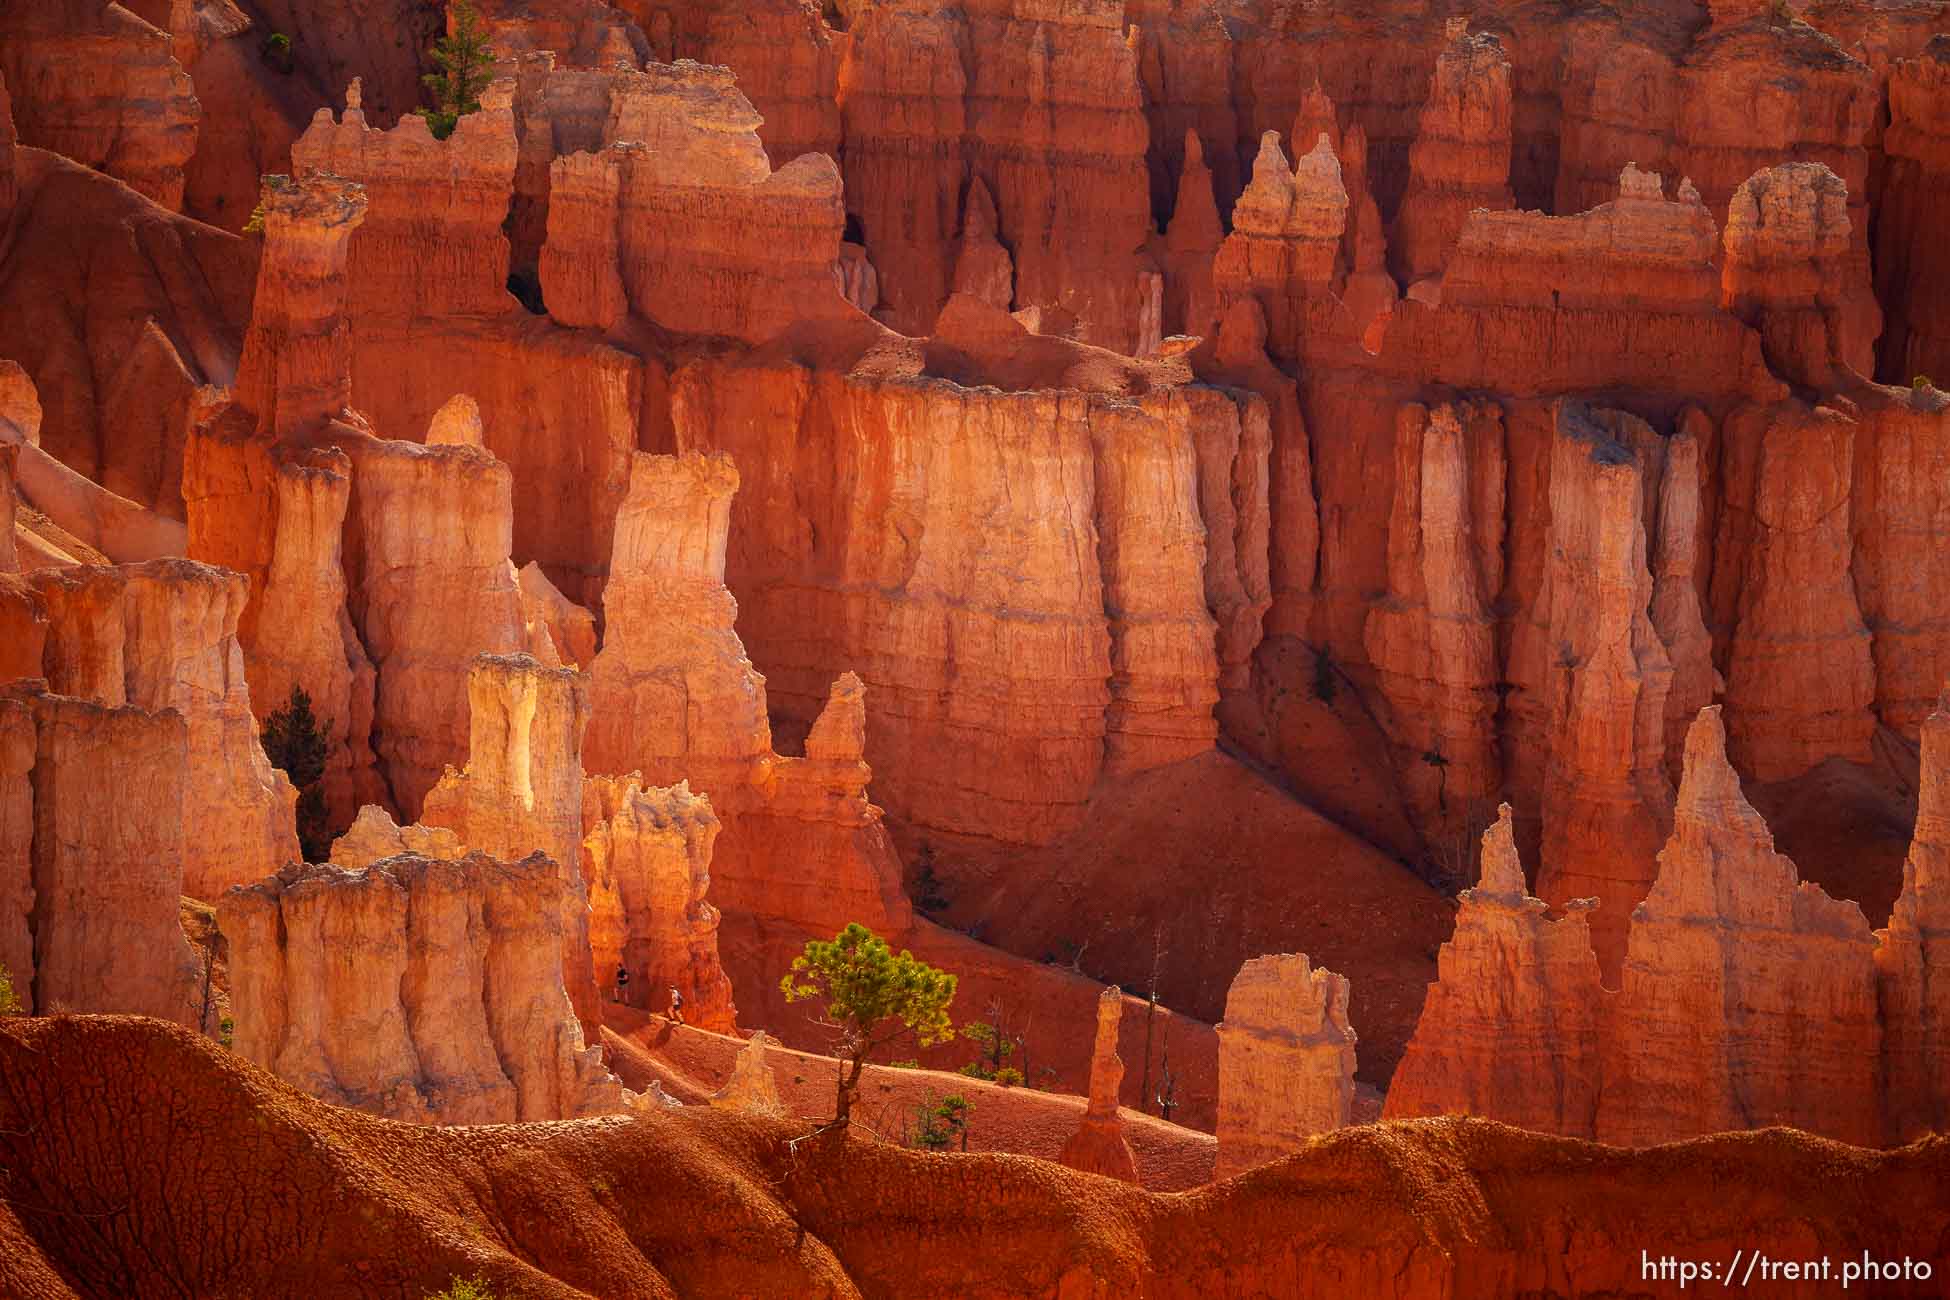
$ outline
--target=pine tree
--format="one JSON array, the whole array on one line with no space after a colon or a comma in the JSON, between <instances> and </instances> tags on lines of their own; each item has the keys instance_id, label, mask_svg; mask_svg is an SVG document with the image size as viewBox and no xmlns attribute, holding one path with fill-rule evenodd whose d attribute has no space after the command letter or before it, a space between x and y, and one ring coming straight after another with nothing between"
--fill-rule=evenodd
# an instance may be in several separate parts
<instances>
[{"instance_id":1,"label":"pine tree","mask_svg":"<svg viewBox=\"0 0 1950 1300\"><path fill-rule=\"evenodd\" d=\"M298 791L297 829L303 855L308 862L324 862L330 850L330 832L322 782L327 754L327 742L323 727L313 713L309 695L295 684L286 705L267 716L261 730L261 743L271 763L284 771Z\"/></svg>"},{"instance_id":2,"label":"pine tree","mask_svg":"<svg viewBox=\"0 0 1950 1300\"><path fill-rule=\"evenodd\" d=\"M834 1129L847 1127L865 1061L874 1051L911 1032L922 1047L945 1041L954 1035L947 1011L957 986L957 976L929 966L904 949L896 956L885 942L859 923L850 923L831 941L809 940L779 985L788 1001L819 997L827 999L826 1018L841 1037L835 1054L844 1063L838 1078Z\"/></svg>"},{"instance_id":3,"label":"pine tree","mask_svg":"<svg viewBox=\"0 0 1950 1300\"><path fill-rule=\"evenodd\" d=\"M430 56L441 71L421 77L435 99L435 108L419 110L435 138L446 139L453 133L460 117L480 110L480 95L490 84L495 60L489 40L471 0L453 0L451 33L436 43Z\"/></svg>"}]
</instances>

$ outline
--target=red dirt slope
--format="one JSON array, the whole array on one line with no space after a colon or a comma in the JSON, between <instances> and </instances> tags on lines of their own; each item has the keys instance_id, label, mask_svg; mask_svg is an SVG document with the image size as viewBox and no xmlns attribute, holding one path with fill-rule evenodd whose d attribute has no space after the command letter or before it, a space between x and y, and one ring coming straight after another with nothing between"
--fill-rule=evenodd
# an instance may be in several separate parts
<instances>
[{"instance_id":1,"label":"red dirt slope","mask_svg":"<svg viewBox=\"0 0 1950 1300\"><path fill-rule=\"evenodd\" d=\"M920 1105L957 1093L971 1100L968 1149L972 1152L1009 1152L1056 1160L1079 1126L1087 1103L1083 1097L1025 1087L1003 1087L948 1071L869 1066L863 1077L856 1120L889 1140L899 1140ZM640 1089L654 1076L670 1095L688 1102L703 1101L729 1078L743 1040L683 1026L627 1008L605 1007L605 1043L607 1064L630 1087ZM1216 1160L1216 1138L1125 1107L1122 1114L1126 1137L1136 1155L1141 1185L1156 1191L1181 1190L1209 1183ZM774 1045L768 1056L783 1104L792 1116L817 1121L832 1115L837 1064L833 1058Z\"/></svg>"},{"instance_id":2,"label":"red dirt slope","mask_svg":"<svg viewBox=\"0 0 1950 1300\"><path fill-rule=\"evenodd\" d=\"M1710 1261L1761 1248L1783 1258L1931 1257L1940 1274L1950 1236L1950 1143L1938 1137L1891 1153L1866 1152L1775 1129L1627 1154L1476 1121L1424 1121L1342 1131L1288 1160L1203 1191L1159 1196L1022 1156L928 1155L862 1142L788 1145L801 1126L760 1123L704 1108L598 1120L462 1129L414 1128L324 1106L177 1028L126 1017L10 1020L0 1030L0 1296L415 1297L478 1274L498 1297L1018 1297L1105 1298L1590 1296L1679 1292L1638 1282L1641 1249ZM1865 1295L1941 1295L1935 1281L1880 1286ZM1835 1294L1830 1284L1768 1287L1768 1296Z\"/></svg>"}]
</instances>

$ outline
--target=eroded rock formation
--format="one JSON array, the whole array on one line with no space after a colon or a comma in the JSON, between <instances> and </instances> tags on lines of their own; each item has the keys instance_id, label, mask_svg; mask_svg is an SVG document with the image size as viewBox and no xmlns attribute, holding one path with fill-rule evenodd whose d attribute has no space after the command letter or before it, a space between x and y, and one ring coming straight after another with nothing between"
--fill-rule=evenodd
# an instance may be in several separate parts
<instances>
[{"instance_id":1,"label":"eroded rock formation","mask_svg":"<svg viewBox=\"0 0 1950 1300\"><path fill-rule=\"evenodd\" d=\"M1134 1183L1138 1181L1135 1158L1124 1135L1118 1109L1124 1066L1116 1051L1123 1006L1122 990L1112 985L1100 993L1090 1076L1088 1105L1079 1129L1064 1146L1059 1161L1070 1167Z\"/></svg>"},{"instance_id":2,"label":"eroded rock formation","mask_svg":"<svg viewBox=\"0 0 1950 1300\"><path fill-rule=\"evenodd\" d=\"M1903 886L1887 929L1878 933L1875 959L1883 1032L1883 1085L1887 1141L1900 1144L1950 1124L1950 1093L1944 1063L1950 1059L1950 785L1950 695L1922 725L1921 781L1916 829L1904 869Z\"/></svg>"},{"instance_id":3,"label":"eroded rock formation","mask_svg":"<svg viewBox=\"0 0 1950 1300\"><path fill-rule=\"evenodd\" d=\"M583 827L582 741L589 718L588 692L579 671L545 668L529 655L481 655L474 659L467 676L469 736L465 769L449 768L426 796L420 820L429 825L449 827L466 847L510 862L539 852L553 868L560 886L560 980L591 1043L597 1041L601 1018L589 937L589 895L579 866Z\"/></svg>"},{"instance_id":4,"label":"eroded rock formation","mask_svg":"<svg viewBox=\"0 0 1950 1300\"><path fill-rule=\"evenodd\" d=\"M184 167L196 147L200 108L189 78L173 56L169 35L121 5L87 0L46 0L9 7L0 18L0 72L7 84L15 127L23 144L55 152L112 175L168 209L181 210L184 194Z\"/></svg>"},{"instance_id":5,"label":"eroded rock formation","mask_svg":"<svg viewBox=\"0 0 1950 1300\"><path fill-rule=\"evenodd\" d=\"M362 316L376 319L499 314L513 305L506 288L511 251L501 228L512 186L517 154L510 83L500 82L483 92L483 110L462 116L449 140L435 140L425 120L409 112L386 132L371 127L360 103L349 103L340 117L322 107L291 151L296 176L324 173L359 183L370 200L366 218L352 236L348 267L349 291Z\"/></svg>"},{"instance_id":6,"label":"eroded rock formation","mask_svg":"<svg viewBox=\"0 0 1950 1300\"><path fill-rule=\"evenodd\" d=\"M1654 858L1670 826L1671 788L1666 769L1665 723L1673 673L1670 657L1650 617L1653 592L1647 537L1647 498L1659 481L1664 439L1635 416L1564 402L1556 406L1549 474L1550 532L1540 593L1513 646L1510 676L1525 692L1511 707L1543 753L1539 787L1544 837L1537 893L1555 907L1594 894L1604 904L1592 920L1601 966L1615 971L1623 953L1625 920L1654 881Z\"/></svg>"},{"instance_id":7,"label":"eroded rock formation","mask_svg":"<svg viewBox=\"0 0 1950 1300\"><path fill-rule=\"evenodd\" d=\"M1468 34L1465 20L1454 21L1450 43L1437 60L1409 162L1409 178L1392 234L1391 247L1396 272L1408 283L1441 273L1472 209L1508 209L1515 204L1509 186L1512 120L1511 67L1500 40L1490 33Z\"/></svg>"},{"instance_id":8,"label":"eroded rock formation","mask_svg":"<svg viewBox=\"0 0 1950 1300\"><path fill-rule=\"evenodd\" d=\"M1346 978L1311 966L1304 953L1253 958L1242 967L1228 994L1224 1021L1218 1026L1220 1053L1219 1149L1215 1175L1221 1179L1271 1161L1303 1147L1309 1137L1348 1125L1353 1106L1356 1036L1348 1021L1350 987Z\"/></svg>"},{"instance_id":9,"label":"eroded rock formation","mask_svg":"<svg viewBox=\"0 0 1950 1300\"><path fill-rule=\"evenodd\" d=\"M1725 663L1727 722L1735 758L1744 772L1762 781L1793 777L1830 756L1866 760L1874 727L1875 678L1870 633L1864 625L1851 576L1851 473L1860 426L1844 410L1792 400L1769 406L1745 406L1727 419L1721 433L1721 510L1715 550L1712 615L1731 629Z\"/></svg>"},{"instance_id":10,"label":"eroded rock formation","mask_svg":"<svg viewBox=\"0 0 1950 1300\"><path fill-rule=\"evenodd\" d=\"M526 625L512 562L512 477L507 466L484 449L461 445L430 446L368 437L345 440L357 489L354 530L361 558L352 592L353 618L376 674L373 747L398 807L414 815L446 766L469 752L466 725L469 676L476 654L508 655L524 650ZM565 859L573 861L573 835Z\"/></svg>"},{"instance_id":11,"label":"eroded rock formation","mask_svg":"<svg viewBox=\"0 0 1950 1300\"><path fill-rule=\"evenodd\" d=\"M230 886L262 875L299 856L294 819L296 792L284 775L270 767L259 740L236 627L247 594L244 576L180 558L116 567L81 566L46 569L31 576L49 611L43 668L52 690L109 706L177 711L186 723L189 763L195 776L181 785L182 821L187 830L175 865L178 891L208 901Z\"/></svg>"},{"instance_id":12,"label":"eroded rock formation","mask_svg":"<svg viewBox=\"0 0 1950 1300\"><path fill-rule=\"evenodd\" d=\"M749 1114L782 1115L785 1109L780 1097L775 1076L767 1060L768 1050L773 1040L761 1029L752 1034L745 1046L737 1055L731 1075L723 1086L710 1097L710 1105Z\"/></svg>"},{"instance_id":13,"label":"eroded rock formation","mask_svg":"<svg viewBox=\"0 0 1950 1300\"><path fill-rule=\"evenodd\" d=\"M1950 251L1933 234L1931 214L1950 198L1950 68L1950 34L1934 37L1917 57L1898 61L1889 73L1888 100L1891 121L1882 141L1888 168L1879 215L1875 264L1876 290L1887 315L1876 377L1889 382L1908 382L1916 376L1944 375L1950 383L1950 316L1946 316L1943 287L1950 284Z\"/></svg>"},{"instance_id":14,"label":"eroded rock formation","mask_svg":"<svg viewBox=\"0 0 1950 1300\"><path fill-rule=\"evenodd\" d=\"M1491 602L1502 585L1505 467L1504 432L1498 408L1487 405L1425 407L1409 403L1396 416L1395 500L1389 522L1388 598L1372 607L1364 632L1365 647L1378 672L1378 687L1393 711L1391 735L1400 751L1396 763L1409 799L1430 834L1466 822L1471 808L1489 799L1502 784L1495 729L1500 671Z\"/></svg>"},{"instance_id":15,"label":"eroded rock formation","mask_svg":"<svg viewBox=\"0 0 1950 1300\"><path fill-rule=\"evenodd\" d=\"M1440 951L1438 981L1432 985L1414 1036L1389 1085L1383 1116L1391 1119L1446 1113L1469 1113L1544 1132L1594 1137L1601 1084L1601 1033L1607 1008L1589 932L1590 899L1572 902L1561 919L1550 919L1547 904L1529 894L1513 836L1510 808L1506 803L1482 840L1480 881L1462 894L1454 936Z\"/></svg>"},{"instance_id":16,"label":"eroded rock formation","mask_svg":"<svg viewBox=\"0 0 1950 1300\"><path fill-rule=\"evenodd\" d=\"M1858 906L1798 880L1793 863L1775 852L1769 830L1745 798L1727 756L1718 706L1704 709L1690 730L1672 837L1659 855L1659 880L1634 915L1618 1006L1610 1032L1597 1132L1602 1141L1631 1145L1770 1124L1788 1124L1869 1146L1882 1138L1876 1083L1880 1044L1872 936Z\"/></svg>"},{"instance_id":17,"label":"eroded rock formation","mask_svg":"<svg viewBox=\"0 0 1950 1300\"><path fill-rule=\"evenodd\" d=\"M353 872L328 864L294 866L253 885L232 890L219 903L220 924L229 944L235 1051L315 1097L414 1123L486 1123L567 1118L622 1110L621 1085L602 1068L600 1047L587 1047L560 979L564 889L556 865L538 854L511 864L476 852L456 861L397 856Z\"/></svg>"},{"instance_id":18,"label":"eroded rock formation","mask_svg":"<svg viewBox=\"0 0 1950 1300\"><path fill-rule=\"evenodd\" d=\"M590 827L581 844L581 868L589 896L590 951L604 984L612 983L619 967L629 973L626 1001L645 1008L666 1006L667 990L679 992L685 1023L720 1032L732 1032L736 1018L730 985L718 958L719 911L708 901L711 853L721 827L707 798L692 793L686 783L645 789L636 778L590 777L584 784L584 823Z\"/></svg>"},{"instance_id":19,"label":"eroded rock formation","mask_svg":"<svg viewBox=\"0 0 1950 1300\"><path fill-rule=\"evenodd\" d=\"M0 913L0 952L25 1010L44 1015L80 1011L142 1014L202 1027L201 975L177 920L185 845L198 832L184 822L188 787L201 777L190 770L190 732L180 713L48 693L40 681L30 679L0 688Z\"/></svg>"}]
</instances>

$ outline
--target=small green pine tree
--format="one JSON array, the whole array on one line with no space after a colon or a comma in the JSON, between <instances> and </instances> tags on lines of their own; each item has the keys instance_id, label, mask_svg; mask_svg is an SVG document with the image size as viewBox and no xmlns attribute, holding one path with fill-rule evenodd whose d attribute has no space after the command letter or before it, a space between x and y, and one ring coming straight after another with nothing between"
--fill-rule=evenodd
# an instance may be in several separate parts
<instances>
[{"instance_id":1,"label":"small green pine tree","mask_svg":"<svg viewBox=\"0 0 1950 1300\"><path fill-rule=\"evenodd\" d=\"M916 1108L917 1131L916 1140L922 1148L933 1151L948 1151L959 1140L961 1150L967 1151L968 1123L974 1104L960 1094L952 1094L937 1100L922 1101Z\"/></svg>"},{"instance_id":2,"label":"small green pine tree","mask_svg":"<svg viewBox=\"0 0 1950 1300\"><path fill-rule=\"evenodd\" d=\"M904 950L896 955L883 940L858 923L850 923L831 941L809 940L779 985L789 1002L814 997L825 998L827 1019L841 1036L835 1055L845 1063L838 1076L835 1128L847 1127L865 1062L871 1053L911 1031L922 1047L947 1040L954 1034L947 1011L957 988L957 976L929 966Z\"/></svg>"},{"instance_id":3,"label":"small green pine tree","mask_svg":"<svg viewBox=\"0 0 1950 1300\"><path fill-rule=\"evenodd\" d=\"M437 139L446 139L453 133L460 117L480 110L480 94L491 84L494 58L488 37L471 0L455 0L451 7L451 33L436 43L430 55L440 71L422 76L423 83L431 90L435 103L434 108L418 110Z\"/></svg>"},{"instance_id":4,"label":"small green pine tree","mask_svg":"<svg viewBox=\"0 0 1950 1300\"><path fill-rule=\"evenodd\" d=\"M308 694L300 687L294 686L286 704L266 717L261 730L262 745L271 763L285 772L298 791L297 829L303 855L308 862L323 862L330 850L330 830L322 783L327 754L325 730L313 712Z\"/></svg>"}]
</instances>

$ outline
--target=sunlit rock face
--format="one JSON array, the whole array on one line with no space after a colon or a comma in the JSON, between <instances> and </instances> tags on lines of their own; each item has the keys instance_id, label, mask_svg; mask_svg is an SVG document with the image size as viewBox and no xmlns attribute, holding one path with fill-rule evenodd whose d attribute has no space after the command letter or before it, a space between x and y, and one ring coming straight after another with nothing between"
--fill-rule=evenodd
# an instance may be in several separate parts
<instances>
[{"instance_id":1,"label":"sunlit rock face","mask_svg":"<svg viewBox=\"0 0 1950 1300\"><path fill-rule=\"evenodd\" d=\"M328 864L296 866L223 896L218 918L230 945L235 1050L302 1090L332 1102L407 1122L461 1124L570 1118L622 1109L621 1085L602 1068L600 1048L587 1047L561 980L562 885L556 865L539 854L509 864L477 852L453 861L400 855L355 871Z\"/></svg>"}]
</instances>

